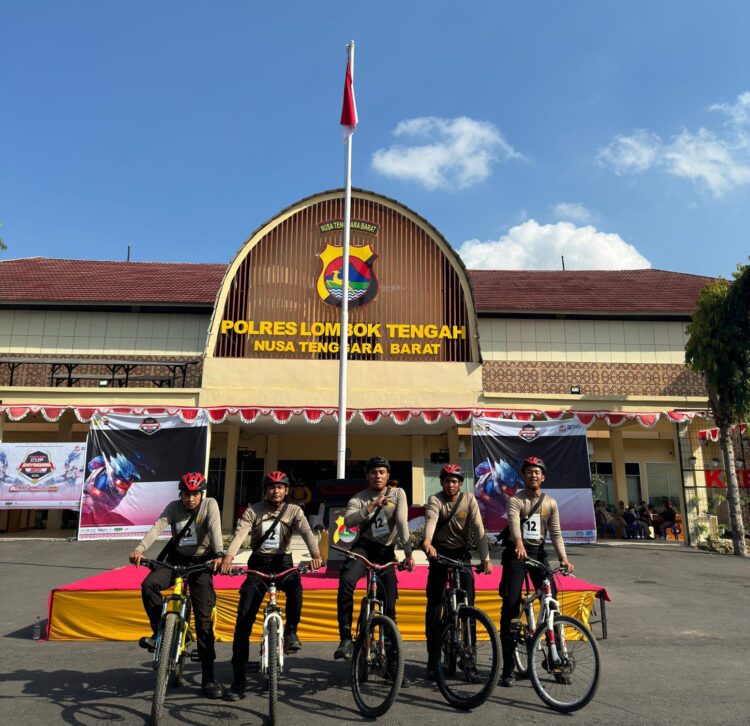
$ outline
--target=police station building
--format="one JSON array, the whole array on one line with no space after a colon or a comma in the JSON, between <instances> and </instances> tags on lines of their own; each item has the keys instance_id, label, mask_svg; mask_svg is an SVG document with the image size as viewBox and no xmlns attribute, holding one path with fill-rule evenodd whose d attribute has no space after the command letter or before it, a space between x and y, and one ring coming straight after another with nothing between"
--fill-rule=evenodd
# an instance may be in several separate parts
<instances>
[{"instance_id":1,"label":"police station building","mask_svg":"<svg viewBox=\"0 0 750 726\"><path fill-rule=\"evenodd\" d=\"M349 332L347 478L362 478L362 462L376 453L391 459L394 477L417 505L439 489L437 474L444 461L458 462L471 472L471 418L488 412L526 421L576 418L587 425L590 459L607 501L657 502L669 496L682 515L691 517L691 501L706 502L705 470L713 471L714 444L701 445L700 433L712 424L702 416L708 406L702 381L684 366L685 327L707 278L652 269L621 271L468 271L447 241L429 222L397 201L356 189L352 199ZM305 510L314 516L335 491L343 212L341 189L303 198L256 229L228 265L122 262L33 258L0 261L0 431L4 442L84 441L92 412L98 408L142 412L207 410L211 421L209 467L210 492L221 501L224 527L230 530L239 507L260 498L263 472L280 468L311 492ZM0 531L75 525L73 516L60 511L39 512L0 510ZM704 504L694 506L695 522L707 516Z\"/></svg>"}]
</instances>

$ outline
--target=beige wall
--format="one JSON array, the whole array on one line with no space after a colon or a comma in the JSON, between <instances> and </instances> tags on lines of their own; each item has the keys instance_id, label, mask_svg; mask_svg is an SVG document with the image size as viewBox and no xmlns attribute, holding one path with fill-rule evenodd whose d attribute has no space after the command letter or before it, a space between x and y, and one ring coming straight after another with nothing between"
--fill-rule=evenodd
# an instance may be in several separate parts
<instances>
[{"instance_id":1,"label":"beige wall","mask_svg":"<svg viewBox=\"0 0 750 726\"><path fill-rule=\"evenodd\" d=\"M336 408L338 404L338 361L260 360L207 358L204 363L200 405L207 406L232 404L250 406L323 406ZM412 363L389 361L374 362L350 361L348 368L348 386L347 403L349 408L474 407L481 394L481 366L476 364L450 363Z\"/></svg>"},{"instance_id":2,"label":"beige wall","mask_svg":"<svg viewBox=\"0 0 750 726\"><path fill-rule=\"evenodd\" d=\"M199 355L204 350L210 315L129 313L125 312L78 312L31 310L0 311L0 353L55 355L61 354L84 355L167 355L184 354Z\"/></svg>"},{"instance_id":3,"label":"beige wall","mask_svg":"<svg viewBox=\"0 0 750 726\"><path fill-rule=\"evenodd\" d=\"M685 322L583 320L489 319L483 318L479 320L480 348L485 360L597 362L648 363L684 363L684 352L686 341Z\"/></svg>"}]
</instances>

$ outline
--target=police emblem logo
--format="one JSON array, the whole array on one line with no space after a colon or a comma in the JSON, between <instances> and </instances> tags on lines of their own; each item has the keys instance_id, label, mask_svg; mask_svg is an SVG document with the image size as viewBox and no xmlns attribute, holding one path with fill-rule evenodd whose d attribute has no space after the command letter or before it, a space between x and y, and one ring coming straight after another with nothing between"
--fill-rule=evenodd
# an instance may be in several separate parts
<instances>
[{"instance_id":1,"label":"police emblem logo","mask_svg":"<svg viewBox=\"0 0 750 726\"><path fill-rule=\"evenodd\" d=\"M373 265L378 256L369 244L364 246L350 246L349 252L348 287L348 307L357 307L365 305L375 298L378 290L378 282L373 269ZM327 244L319 256L322 268L317 281L316 290L323 302L335 307L340 307L343 295L342 269L343 265L343 247Z\"/></svg>"}]
</instances>

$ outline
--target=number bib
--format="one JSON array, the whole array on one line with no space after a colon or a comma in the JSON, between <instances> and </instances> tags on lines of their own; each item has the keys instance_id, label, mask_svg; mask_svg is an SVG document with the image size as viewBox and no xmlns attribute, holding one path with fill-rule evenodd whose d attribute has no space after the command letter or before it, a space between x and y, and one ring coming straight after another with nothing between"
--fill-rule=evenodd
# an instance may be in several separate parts
<instances>
[{"instance_id":1,"label":"number bib","mask_svg":"<svg viewBox=\"0 0 750 726\"><path fill-rule=\"evenodd\" d=\"M534 542L539 542L542 540L541 533L541 516L539 512L536 512L523 523L522 528L522 539Z\"/></svg>"},{"instance_id":2,"label":"number bib","mask_svg":"<svg viewBox=\"0 0 750 726\"><path fill-rule=\"evenodd\" d=\"M373 535L379 539L387 538L390 533L390 529L387 518L384 512L382 511L378 513L378 514L373 523L372 528Z\"/></svg>"},{"instance_id":3,"label":"number bib","mask_svg":"<svg viewBox=\"0 0 750 726\"><path fill-rule=\"evenodd\" d=\"M183 547L198 546L196 527L195 520L185 531L177 544L178 546ZM187 518L175 524L176 532L180 533L187 523Z\"/></svg>"},{"instance_id":4,"label":"number bib","mask_svg":"<svg viewBox=\"0 0 750 726\"><path fill-rule=\"evenodd\" d=\"M260 549L264 551L271 550L278 550L280 547L279 524L277 526L270 536L264 541ZM274 520L262 522L262 534L264 537L266 533L272 525Z\"/></svg>"}]
</instances>

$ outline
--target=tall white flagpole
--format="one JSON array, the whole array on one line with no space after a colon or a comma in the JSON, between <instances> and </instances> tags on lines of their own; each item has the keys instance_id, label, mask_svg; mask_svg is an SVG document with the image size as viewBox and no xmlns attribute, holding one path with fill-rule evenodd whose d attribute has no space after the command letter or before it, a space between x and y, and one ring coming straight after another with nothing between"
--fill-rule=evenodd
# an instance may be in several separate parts
<instances>
[{"instance_id":1,"label":"tall white flagpole","mask_svg":"<svg viewBox=\"0 0 750 726\"><path fill-rule=\"evenodd\" d=\"M340 323L339 370L338 415L337 459L337 479L345 479L346 447L346 436L348 349L349 256L350 239L351 197L351 166L353 133L349 133L346 142L346 162L344 212L344 235L342 257L342 293ZM348 44L348 65L353 80L354 73L354 40Z\"/></svg>"}]
</instances>

